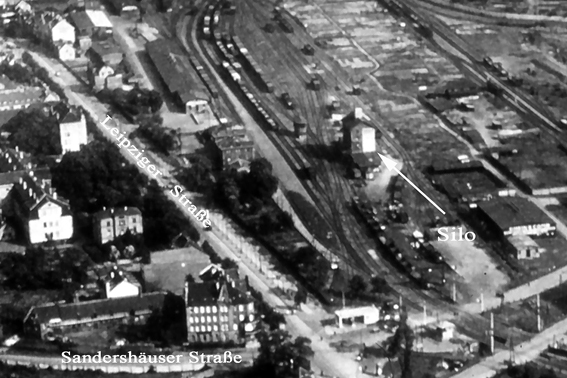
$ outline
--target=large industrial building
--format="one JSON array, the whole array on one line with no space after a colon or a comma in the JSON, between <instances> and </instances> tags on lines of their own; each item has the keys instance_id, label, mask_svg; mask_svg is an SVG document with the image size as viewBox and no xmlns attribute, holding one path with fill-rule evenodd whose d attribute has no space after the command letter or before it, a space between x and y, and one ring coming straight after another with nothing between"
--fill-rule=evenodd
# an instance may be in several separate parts
<instances>
[{"instance_id":1,"label":"large industrial building","mask_svg":"<svg viewBox=\"0 0 567 378\"><path fill-rule=\"evenodd\" d=\"M517 235L534 236L554 236L556 229L556 224L540 209L534 204L527 199L516 197L498 198L492 200L478 203L478 208L487 221L500 230L504 236L513 236Z\"/></svg>"},{"instance_id":2,"label":"large industrial building","mask_svg":"<svg viewBox=\"0 0 567 378\"><path fill-rule=\"evenodd\" d=\"M176 102L185 109L186 114L205 112L209 102L209 98L203 84L197 75L181 48L174 43L164 39L158 39L154 41L146 43L146 50L149 56L164 82L166 87L173 96Z\"/></svg>"}]
</instances>

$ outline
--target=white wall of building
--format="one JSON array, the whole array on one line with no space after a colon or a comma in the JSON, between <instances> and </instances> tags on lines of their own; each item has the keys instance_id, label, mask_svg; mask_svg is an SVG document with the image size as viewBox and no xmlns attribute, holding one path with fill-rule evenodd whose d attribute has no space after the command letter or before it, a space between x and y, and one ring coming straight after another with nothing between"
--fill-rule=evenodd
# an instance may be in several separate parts
<instances>
[{"instance_id":1,"label":"white wall of building","mask_svg":"<svg viewBox=\"0 0 567 378\"><path fill-rule=\"evenodd\" d=\"M48 202L39 209L39 219L29 220L29 237L32 244L40 243L48 241L46 234L53 234L52 240L65 240L70 238L73 234L73 220L71 215L62 216L62 210L60 206L52 202Z\"/></svg>"}]
</instances>

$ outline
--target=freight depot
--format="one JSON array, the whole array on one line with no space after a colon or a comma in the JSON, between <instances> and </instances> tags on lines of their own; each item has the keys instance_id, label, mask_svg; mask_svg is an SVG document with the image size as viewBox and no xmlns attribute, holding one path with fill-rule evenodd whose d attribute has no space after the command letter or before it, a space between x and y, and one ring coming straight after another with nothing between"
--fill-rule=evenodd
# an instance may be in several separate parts
<instances>
[{"instance_id":1,"label":"freight depot","mask_svg":"<svg viewBox=\"0 0 567 378\"><path fill-rule=\"evenodd\" d=\"M130 140L125 137L126 131L120 134L118 129L115 127L110 130L111 135L113 135L119 142L117 144L119 148L127 148L127 150L131 155L135 157L137 164L140 168L145 169L156 178L160 175L163 175L161 171L157 170L156 166L149 164L150 160L145 156L140 159L140 157L145 150L138 151L138 148L130 142ZM111 116L107 115L105 120L100 123L107 130L111 129L109 125L105 125L113 118Z\"/></svg>"}]
</instances>

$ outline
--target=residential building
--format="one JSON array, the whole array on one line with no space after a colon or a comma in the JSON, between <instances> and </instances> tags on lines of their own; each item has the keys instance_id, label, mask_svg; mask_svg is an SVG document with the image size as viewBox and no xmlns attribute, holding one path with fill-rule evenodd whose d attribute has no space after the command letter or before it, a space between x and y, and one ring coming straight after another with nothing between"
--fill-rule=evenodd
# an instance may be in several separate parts
<instances>
[{"instance_id":1,"label":"residential building","mask_svg":"<svg viewBox=\"0 0 567 378\"><path fill-rule=\"evenodd\" d=\"M25 0L20 0L22 1L18 1L14 8L17 13L20 14L31 14L33 10L33 9L29 2Z\"/></svg>"},{"instance_id":2,"label":"residential building","mask_svg":"<svg viewBox=\"0 0 567 378\"><path fill-rule=\"evenodd\" d=\"M101 284L103 285L106 298L117 298L139 296L142 292L142 288L140 282L130 273L114 265L102 280Z\"/></svg>"},{"instance_id":3,"label":"residential building","mask_svg":"<svg viewBox=\"0 0 567 378\"><path fill-rule=\"evenodd\" d=\"M75 28L58 13L52 12L45 12L43 13L36 13L33 17L33 33L39 40L42 44L51 50L61 59L67 59L71 55L68 47L63 48L64 45L69 45L73 46L76 40Z\"/></svg>"},{"instance_id":4,"label":"residential building","mask_svg":"<svg viewBox=\"0 0 567 378\"><path fill-rule=\"evenodd\" d=\"M185 283L184 295L186 307L188 338L189 343L211 343L232 341L241 342L246 339L246 334L253 331L257 320L254 301L249 292L248 279L238 279L237 275L232 272L228 274L222 274L215 279L197 283Z\"/></svg>"},{"instance_id":5,"label":"residential building","mask_svg":"<svg viewBox=\"0 0 567 378\"><path fill-rule=\"evenodd\" d=\"M165 293L157 292L131 297L114 298L66 304L52 303L32 307L24 318L24 331L27 335L45 340L53 340L64 337L69 330L75 331L82 327L90 327L94 324L104 322L124 322L129 320L138 323L143 322L155 309L160 310L164 305Z\"/></svg>"},{"instance_id":6,"label":"residential building","mask_svg":"<svg viewBox=\"0 0 567 378\"><path fill-rule=\"evenodd\" d=\"M114 208L104 209L93 215L94 223L94 235L99 244L104 244L115 239L129 231L134 234L143 234L142 212L137 207L122 207L120 208Z\"/></svg>"},{"instance_id":7,"label":"residential building","mask_svg":"<svg viewBox=\"0 0 567 378\"><path fill-rule=\"evenodd\" d=\"M95 89L100 90L104 88L113 89L122 85L122 74L118 72L119 67L123 61L124 55L120 46L116 44L112 39L104 41L95 41L87 51L86 55L88 59L87 74L89 82Z\"/></svg>"},{"instance_id":8,"label":"residential building","mask_svg":"<svg viewBox=\"0 0 567 378\"><path fill-rule=\"evenodd\" d=\"M4 76L0 76L0 112L5 111L21 110L29 107L30 105L54 99L51 93L46 89L38 87L28 87L15 83Z\"/></svg>"},{"instance_id":9,"label":"residential building","mask_svg":"<svg viewBox=\"0 0 567 378\"><path fill-rule=\"evenodd\" d=\"M67 61L74 60L76 57L76 53L75 49L71 43L61 42L57 42L55 45L56 50L58 59L62 60L63 61Z\"/></svg>"},{"instance_id":10,"label":"residential building","mask_svg":"<svg viewBox=\"0 0 567 378\"><path fill-rule=\"evenodd\" d=\"M104 11L99 9L86 9L85 12L93 25L91 37L94 39L100 39L102 40L107 39L112 36L113 32L113 26L110 20Z\"/></svg>"},{"instance_id":11,"label":"residential building","mask_svg":"<svg viewBox=\"0 0 567 378\"><path fill-rule=\"evenodd\" d=\"M15 183L19 182L20 178L24 177L32 169L31 156L30 154L26 154L17 148L15 149L4 148L0 154L0 202L4 200L12 189ZM34 169L34 176L39 182L40 186L47 188L51 188L51 176L49 168L45 168L43 169Z\"/></svg>"},{"instance_id":12,"label":"residential building","mask_svg":"<svg viewBox=\"0 0 567 378\"><path fill-rule=\"evenodd\" d=\"M92 37L94 29L94 25L90 18L85 11L74 11L69 14L69 20L71 24L75 27L77 37L85 36Z\"/></svg>"},{"instance_id":13,"label":"residential building","mask_svg":"<svg viewBox=\"0 0 567 378\"><path fill-rule=\"evenodd\" d=\"M556 225L551 218L532 202L527 199L518 197L510 197L506 198L496 198L492 200L478 203L479 215L483 216L490 225L501 232L504 237L517 235L534 236L554 236L556 229Z\"/></svg>"},{"instance_id":14,"label":"residential building","mask_svg":"<svg viewBox=\"0 0 567 378\"><path fill-rule=\"evenodd\" d=\"M57 119L59 124L60 138L63 154L74 151L79 151L82 146L87 144L88 139L86 123L86 119L80 108L66 104L62 102L53 107L52 113Z\"/></svg>"},{"instance_id":15,"label":"residential building","mask_svg":"<svg viewBox=\"0 0 567 378\"><path fill-rule=\"evenodd\" d=\"M184 109L187 114L205 112L209 103L209 99L204 85L191 65L184 53L178 45L171 41L164 39L157 39L157 40L146 43L146 50L166 86L177 102Z\"/></svg>"},{"instance_id":16,"label":"residential building","mask_svg":"<svg viewBox=\"0 0 567 378\"><path fill-rule=\"evenodd\" d=\"M240 125L235 125L233 126L223 127L217 130L213 135L213 141L212 141L214 161L215 165L220 169L224 169L230 165L235 161L252 161L256 156L256 154L253 142L246 133L244 127Z\"/></svg>"},{"instance_id":17,"label":"residential building","mask_svg":"<svg viewBox=\"0 0 567 378\"><path fill-rule=\"evenodd\" d=\"M59 198L55 192L49 188L35 176L34 172L31 171L21 177L11 190L7 198L6 213L14 218L30 243L35 244L51 241L64 241L70 238L73 234L73 220L69 206L67 202Z\"/></svg>"},{"instance_id":18,"label":"residential building","mask_svg":"<svg viewBox=\"0 0 567 378\"><path fill-rule=\"evenodd\" d=\"M355 153L359 152L366 153L371 153L376 152L376 129L370 122L370 118L364 114L361 108L357 108L342 119L343 143L343 149Z\"/></svg>"}]
</instances>

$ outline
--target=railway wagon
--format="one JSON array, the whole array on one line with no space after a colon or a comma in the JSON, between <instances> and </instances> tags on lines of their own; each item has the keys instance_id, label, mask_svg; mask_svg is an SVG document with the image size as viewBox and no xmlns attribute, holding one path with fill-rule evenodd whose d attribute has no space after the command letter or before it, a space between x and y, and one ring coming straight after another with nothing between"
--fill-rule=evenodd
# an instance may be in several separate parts
<instances>
[{"instance_id":1,"label":"railway wagon","mask_svg":"<svg viewBox=\"0 0 567 378\"><path fill-rule=\"evenodd\" d=\"M281 29L286 33L293 33L294 30L288 20L281 18L278 21L278 23Z\"/></svg>"}]
</instances>

